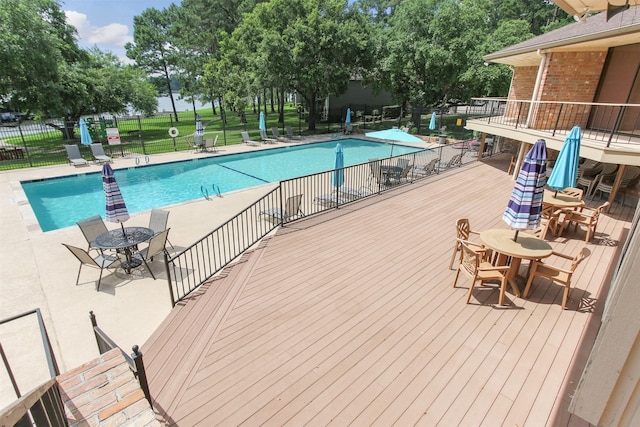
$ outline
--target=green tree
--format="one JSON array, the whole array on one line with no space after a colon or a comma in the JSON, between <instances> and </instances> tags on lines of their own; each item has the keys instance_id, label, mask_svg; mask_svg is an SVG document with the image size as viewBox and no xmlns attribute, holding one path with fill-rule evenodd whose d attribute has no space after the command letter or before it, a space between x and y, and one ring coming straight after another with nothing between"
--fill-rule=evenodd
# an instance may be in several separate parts
<instances>
[{"instance_id":1,"label":"green tree","mask_svg":"<svg viewBox=\"0 0 640 427\"><path fill-rule=\"evenodd\" d=\"M61 83L66 78L60 71L60 65L81 60L85 55L77 45L75 38L75 28L66 24L66 19L57 2L49 0L3 0L0 4L0 101L9 108L27 111L56 111L63 100L58 96Z\"/></svg>"},{"instance_id":2,"label":"green tree","mask_svg":"<svg viewBox=\"0 0 640 427\"><path fill-rule=\"evenodd\" d=\"M158 88L162 93L166 93L170 97L175 120L178 121L173 92L171 85L171 75L179 71L176 67L178 55L177 50L173 42L172 27L179 17L179 7L173 4L167 8L160 11L154 8L147 9L140 15L134 17L134 42L125 44L127 57L135 61L135 65L149 75L162 77L164 84Z\"/></svg>"},{"instance_id":3,"label":"green tree","mask_svg":"<svg viewBox=\"0 0 640 427\"><path fill-rule=\"evenodd\" d=\"M252 12L244 15L244 20L234 32L228 45L233 48L225 52L225 56L215 71L215 76L222 81L227 96L237 93L257 94L261 88L275 87L297 92L303 99L309 113L308 122L309 129L314 130L318 115L318 106L328 95L344 93L351 77L357 74L370 65L369 42L369 25L364 16L349 8L345 0L273 0L266 3L259 3Z\"/></svg>"}]
</instances>

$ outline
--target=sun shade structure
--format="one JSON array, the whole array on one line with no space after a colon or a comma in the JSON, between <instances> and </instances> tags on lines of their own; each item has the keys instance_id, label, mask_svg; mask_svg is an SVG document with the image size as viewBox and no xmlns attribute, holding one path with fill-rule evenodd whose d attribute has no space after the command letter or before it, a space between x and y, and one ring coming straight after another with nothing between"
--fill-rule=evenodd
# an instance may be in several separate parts
<instances>
[{"instance_id":1,"label":"sun shade structure","mask_svg":"<svg viewBox=\"0 0 640 427\"><path fill-rule=\"evenodd\" d=\"M369 132L364 135L368 137L387 140L399 142L411 142L409 143L423 142L423 140L399 129L388 129L386 130Z\"/></svg>"},{"instance_id":2,"label":"sun shade structure","mask_svg":"<svg viewBox=\"0 0 640 427\"><path fill-rule=\"evenodd\" d=\"M552 190L560 191L566 188L575 187L576 183L578 167L581 136L581 128L575 125L565 139L548 180L547 184Z\"/></svg>"},{"instance_id":3,"label":"sun shade structure","mask_svg":"<svg viewBox=\"0 0 640 427\"><path fill-rule=\"evenodd\" d=\"M91 145L92 143L92 139L89 132L87 124L85 120L81 118L79 121L79 127L81 142L82 145Z\"/></svg>"},{"instance_id":4,"label":"sun shade structure","mask_svg":"<svg viewBox=\"0 0 640 427\"><path fill-rule=\"evenodd\" d=\"M105 163L102 170L103 189L105 194L106 210L106 219L107 221L121 224L124 234L124 227L123 223L130 218L126 205L114 175L114 173L109 163Z\"/></svg>"},{"instance_id":5,"label":"sun shade structure","mask_svg":"<svg viewBox=\"0 0 640 427\"><path fill-rule=\"evenodd\" d=\"M546 144L543 139L539 139L527 154L517 179L505 212L502 218L509 226L516 230L514 240L517 240L518 230L529 229L535 229L539 224L541 216L541 211L543 199L544 186L546 181L546 165L547 155Z\"/></svg>"},{"instance_id":6,"label":"sun shade structure","mask_svg":"<svg viewBox=\"0 0 640 427\"><path fill-rule=\"evenodd\" d=\"M338 143L335 149L335 157L334 170L332 174L332 182L333 186L337 189L344 184L344 157L342 145Z\"/></svg>"}]
</instances>

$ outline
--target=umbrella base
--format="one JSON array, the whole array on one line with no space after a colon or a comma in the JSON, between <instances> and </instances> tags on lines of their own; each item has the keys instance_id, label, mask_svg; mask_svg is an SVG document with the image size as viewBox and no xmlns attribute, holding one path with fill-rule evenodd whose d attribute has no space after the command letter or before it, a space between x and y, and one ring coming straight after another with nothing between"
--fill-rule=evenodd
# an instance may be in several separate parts
<instances>
[{"instance_id":1,"label":"umbrella base","mask_svg":"<svg viewBox=\"0 0 640 427\"><path fill-rule=\"evenodd\" d=\"M124 270L128 273L130 273L132 269L139 267L142 263L143 262L137 259L133 258L131 260L127 260L123 262L121 264Z\"/></svg>"}]
</instances>

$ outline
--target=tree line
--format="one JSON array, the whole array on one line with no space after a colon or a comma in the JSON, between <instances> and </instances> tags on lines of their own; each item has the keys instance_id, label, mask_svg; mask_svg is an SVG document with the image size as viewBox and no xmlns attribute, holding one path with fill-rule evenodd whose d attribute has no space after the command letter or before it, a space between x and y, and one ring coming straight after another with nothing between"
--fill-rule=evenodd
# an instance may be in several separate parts
<instances>
[{"instance_id":1,"label":"tree line","mask_svg":"<svg viewBox=\"0 0 640 427\"><path fill-rule=\"evenodd\" d=\"M225 109L243 111L250 106L278 112L282 116L286 95L294 93L302 99L308 113L308 127L313 130L318 119L318 108L327 96L344 94L351 79L360 79L364 85L389 92L399 105L437 107L465 102L475 96L506 96L512 74L506 65L485 66L482 56L572 22L570 18L550 1L530 0L186 0L163 9L149 8L134 18L134 38L124 48L133 65L125 65L110 53L78 47L76 29L68 24L58 0L3 0L0 4L0 100L5 108L41 114L48 113L73 121L85 114L104 112L119 114L130 108L151 114L155 111L157 95L168 95L174 100L172 78L180 82L180 96L211 103Z\"/></svg>"}]
</instances>

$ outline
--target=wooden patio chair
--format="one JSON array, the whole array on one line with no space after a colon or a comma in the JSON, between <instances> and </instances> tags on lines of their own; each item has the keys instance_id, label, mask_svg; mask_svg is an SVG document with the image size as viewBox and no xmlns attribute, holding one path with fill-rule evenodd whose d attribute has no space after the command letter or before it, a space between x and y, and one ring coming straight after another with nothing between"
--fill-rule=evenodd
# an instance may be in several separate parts
<instances>
[{"instance_id":1,"label":"wooden patio chair","mask_svg":"<svg viewBox=\"0 0 640 427\"><path fill-rule=\"evenodd\" d=\"M574 231L576 230L578 225L584 225L586 228L586 233L585 242L589 242L594 234L595 234L600 215L604 209L606 209L610 204L608 201L596 208L583 207L581 211L575 211L567 213L562 223L560 234L562 234L565 228L566 228L572 224L574 225Z\"/></svg>"},{"instance_id":2,"label":"wooden patio chair","mask_svg":"<svg viewBox=\"0 0 640 427\"><path fill-rule=\"evenodd\" d=\"M459 257L462 258L462 248L461 241L469 241L470 235L475 235L479 236L479 232L473 231L471 230L470 225L468 218L461 218L456 221L456 239L452 255L451 257L449 269L453 269L453 264L455 259L460 251Z\"/></svg>"},{"instance_id":3,"label":"wooden patio chair","mask_svg":"<svg viewBox=\"0 0 640 427\"><path fill-rule=\"evenodd\" d=\"M508 276L509 266L493 266L490 262L485 260L486 256L486 250L482 247L461 239L458 239L462 254L453 285L455 288L457 283L460 272L464 272L471 279L466 303L469 304L476 282L484 283L490 281L500 281L500 292L498 304L503 305Z\"/></svg>"},{"instance_id":4,"label":"wooden patio chair","mask_svg":"<svg viewBox=\"0 0 640 427\"><path fill-rule=\"evenodd\" d=\"M585 246L574 257L553 251L552 255L572 261L570 268L566 269L548 264L540 260L533 260L530 270L527 283L523 294L523 298L527 298L533 281L535 277L543 277L555 282L565 285L562 303L562 309L565 310L570 288L571 278L577 267L584 258L589 255L589 251Z\"/></svg>"}]
</instances>

